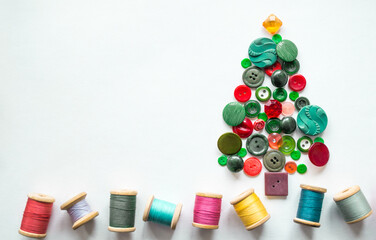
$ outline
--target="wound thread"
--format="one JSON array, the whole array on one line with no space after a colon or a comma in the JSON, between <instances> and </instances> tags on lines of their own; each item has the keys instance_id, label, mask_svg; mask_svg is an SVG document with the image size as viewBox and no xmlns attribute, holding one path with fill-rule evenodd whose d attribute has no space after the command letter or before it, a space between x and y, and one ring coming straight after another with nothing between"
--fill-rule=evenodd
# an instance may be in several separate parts
<instances>
[{"instance_id":1,"label":"wound thread","mask_svg":"<svg viewBox=\"0 0 376 240\"><path fill-rule=\"evenodd\" d=\"M136 198L136 195L123 195L111 194L110 199L110 213L109 226L115 228L133 228L135 223Z\"/></svg>"},{"instance_id":2,"label":"wound thread","mask_svg":"<svg viewBox=\"0 0 376 240\"><path fill-rule=\"evenodd\" d=\"M195 198L195 202L193 218L193 226L206 229L217 229L219 223L221 211L222 195L207 193L197 193Z\"/></svg>"}]
</instances>

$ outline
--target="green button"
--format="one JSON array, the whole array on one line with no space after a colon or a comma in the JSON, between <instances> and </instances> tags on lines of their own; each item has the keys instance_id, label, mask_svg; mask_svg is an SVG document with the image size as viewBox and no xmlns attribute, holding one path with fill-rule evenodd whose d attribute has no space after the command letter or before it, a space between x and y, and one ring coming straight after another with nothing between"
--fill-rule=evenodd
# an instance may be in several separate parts
<instances>
[{"instance_id":1,"label":"green button","mask_svg":"<svg viewBox=\"0 0 376 240\"><path fill-rule=\"evenodd\" d=\"M324 143L324 139L320 137L316 137L314 140L315 144L317 142Z\"/></svg>"},{"instance_id":2,"label":"green button","mask_svg":"<svg viewBox=\"0 0 376 240\"><path fill-rule=\"evenodd\" d=\"M301 156L301 152L297 150L294 150L291 154L291 158L294 160L299 160Z\"/></svg>"},{"instance_id":3,"label":"green button","mask_svg":"<svg viewBox=\"0 0 376 240\"><path fill-rule=\"evenodd\" d=\"M247 150L245 148L241 148L239 152L238 151L237 155L243 158L247 155Z\"/></svg>"},{"instance_id":4,"label":"green button","mask_svg":"<svg viewBox=\"0 0 376 240\"><path fill-rule=\"evenodd\" d=\"M298 97L299 99L299 93L294 91L293 91L291 92L290 92L289 96L290 100L295 101Z\"/></svg>"},{"instance_id":5,"label":"green button","mask_svg":"<svg viewBox=\"0 0 376 240\"><path fill-rule=\"evenodd\" d=\"M299 111L304 107L308 105L310 105L310 101L305 97L298 97L300 98L296 99L295 104L294 104L296 109L298 110L296 111Z\"/></svg>"},{"instance_id":6,"label":"green button","mask_svg":"<svg viewBox=\"0 0 376 240\"><path fill-rule=\"evenodd\" d=\"M268 115L267 117L266 113L262 112L263 113L258 114L258 119L261 119L265 121L265 123L268 119Z\"/></svg>"},{"instance_id":7,"label":"green button","mask_svg":"<svg viewBox=\"0 0 376 240\"><path fill-rule=\"evenodd\" d=\"M242 123L245 118L246 114L243 105L237 102L232 102L228 104L227 104L223 110L223 118L226 123L231 126L237 126Z\"/></svg>"},{"instance_id":8,"label":"green button","mask_svg":"<svg viewBox=\"0 0 376 240\"><path fill-rule=\"evenodd\" d=\"M276 34L272 36L272 40L277 44L281 42L282 40L282 36L280 34Z\"/></svg>"},{"instance_id":9,"label":"green button","mask_svg":"<svg viewBox=\"0 0 376 240\"><path fill-rule=\"evenodd\" d=\"M260 112L261 108L261 106L259 102L254 100L248 100L244 105L246 116L250 117L248 118L253 118L257 117Z\"/></svg>"},{"instance_id":10,"label":"green button","mask_svg":"<svg viewBox=\"0 0 376 240\"><path fill-rule=\"evenodd\" d=\"M296 46L292 41L288 40L283 40L279 43L278 43L276 48L277 54L279 58L286 62L291 62L295 60L298 54L298 50Z\"/></svg>"},{"instance_id":11,"label":"green button","mask_svg":"<svg viewBox=\"0 0 376 240\"><path fill-rule=\"evenodd\" d=\"M281 121L281 130L286 134L290 134L294 132L296 128L296 120L292 117L283 117Z\"/></svg>"},{"instance_id":12,"label":"green button","mask_svg":"<svg viewBox=\"0 0 376 240\"><path fill-rule=\"evenodd\" d=\"M277 150L271 150L267 152L263 158L263 164L266 169L271 172L276 172L280 171L284 168L285 162L286 161L285 158L284 154Z\"/></svg>"},{"instance_id":13,"label":"green button","mask_svg":"<svg viewBox=\"0 0 376 240\"><path fill-rule=\"evenodd\" d=\"M299 138L297 142L297 148L302 152L308 152L310 148L313 143L312 139L311 138L307 136L302 136L304 137Z\"/></svg>"},{"instance_id":14,"label":"green button","mask_svg":"<svg viewBox=\"0 0 376 240\"><path fill-rule=\"evenodd\" d=\"M296 58L294 61L290 62L283 62L282 64L282 68L288 75L292 75L298 72L300 68L300 64L298 60Z\"/></svg>"},{"instance_id":15,"label":"green button","mask_svg":"<svg viewBox=\"0 0 376 240\"><path fill-rule=\"evenodd\" d=\"M231 172L238 172L242 170L244 166L244 162L242 158L236 155L228 156L227 167Z\"/></svg>"},{"instance_id":16,"label":"green button","mask_svg":"<svg viewBox=\"0 0 376 240\"><path fill-rule=\"evenodd\" d=\"M227 163L227 156L225 155L223 155L218 158L218 162L221 166L225 166Z\"/></svg>"},{"instance_id":17,"label":"green button","mask_svg":"<svg viewBox=\"0 0 376 240\"><path fill-rule=\"evenodd\" d=\"M249 153L255 156L259 156L264 155L267 151L269 147L268 141L266 137L263 135L259 134L255 133L257 134L252 134L251 136L247 138L246 145L246 147Z\"/></svg>"},{"instance_id":18,"label":"green button","mask_svg":"<svg viewBox=\"0 0 376 240\"><path fill-rule=\"evenodd\" d=\"M265 74L263 70L255 66L252 66L244 70L242 77L244 84L251 88L255 88L261 86L264 80L265 76Z\"/></svg>"},{"instance_id":19,"label":"green button","mask_svg":"<svg viewBox=\"0 0 376 240\"><path fill-rule=\"evenodd\" d=\"M224 134L220 136L217 142L218 149L224 154L227 155L231 155L235 154L241 150L242 144L241 138L236 134L231 132L227 132L229 133L224 133Z\"/></svg>"},{"instance_id":20,"label":"green button","mask_svg":"<svg viewBox=\"0 0 376 240\"><path fill-rule=\"evenodd\" d=\"M276 70L272 73L271 77L271 81L273 85L273 86L278 87L280 88L285 86L287 84L288 80L288 75L282 70Z\"/></svg>"},{"instance_id":21,"label":"green button","mask_svg":"<svg viewBox=\"0 0 376 240\"><path fill-rule=\"evenodd\" d=\"M241 65L243 68L247 68L251 66L252 65L250 60L247 58L246 58L241 61Z\"/></svg>"},{"instance_id":22,"label":"green button","mask_svg":"<svg viewBox=\"0 0 376 240\"><path fill-rule=\"evenodd\" d=\"M268 119L266 122L265 129L269 134L274 133L280 133L281 131L281 120L277 118L271 118L273 119Z\"/></svg>"},{"instance_id":23,"label":"green button","mask_svg":"<svg viewBox=\"0 0 376 240\"><path fill-rule=\"evenodd\" d=\"M304 164L299 164L297 167L297 172L301 174L304 174L307 170L307 166Z\"/></svg>"},{"instance_id":24,"label":"green button","mask_svg":"<svg viewBox=\"0 0 376 240\"><path fill-rule=\"evenodd\" d=\"M274 99L280 101L278 102L282 102L286 100L287 98L287 91L283 88L276 88L273 92L273 97Z\"/></svg>"},{"instance_id":25,"label":"green button","mask_svg":"<svg viewBox=\"0 0 376 240\"><path fill-rule=\"evenodd\" d=\"M282 144L280 148L279 149L283 154L288 155L292 153L294 151L295 147L296 144L294 139L290 136L286 135L282 137Z\"/></svg>"},{"instance_id":26,"label":"green button","mask_svg":"<svg viewBox=\"0 0 376 240\"><path fill-rule=\"evenodd\" d=\"M258 87L256 90L256 97L259 101L264 102L268 101L271 97L271 92L270 88L266 86L261 86L263 87Z\"/></svg>"}]
</instances>

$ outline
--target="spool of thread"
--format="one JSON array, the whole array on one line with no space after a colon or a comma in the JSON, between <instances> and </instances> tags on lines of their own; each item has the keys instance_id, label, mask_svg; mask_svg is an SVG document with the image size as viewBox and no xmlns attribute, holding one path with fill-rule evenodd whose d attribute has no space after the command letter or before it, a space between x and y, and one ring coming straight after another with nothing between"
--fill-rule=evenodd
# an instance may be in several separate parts
<instances>
[{"instance_id":1,"label":"spool of thread","mask_svg":"<svg viewBox=\"0 0 376 240\"><path fill-rule=\"evenodd\" d=\"M206 229L218 229L221 211L222 195L218 194L209 193L205 193L198 192L196 195L195 200L193 221L192 225L199 228Z\"/></svg>"},{"instance_id":2,"label":"spool of thread","mask_svg":"<svg viewBox=\"0 0 376 240\"><path fill-rule=\"evenodd\" d=\"M350 224L355 223L361 221L366 218L372 214L372 210L367 200L361 190L359 186L356 185L348 188L336 194L333 199L340 210L343 216L345 221Z\"/></svg>"},{"instance_id":3,"label":"spool of thread","mask_svg":"<svg viewBox=\"0 0 376 240\"><path fill-rule=\"evenodd\" d=\"M61 210L67 210L67 211L71 218L74 224L73 224L72 228L75 230L81 226L95 218L95 217L99 215L100 214L96 211L92 211L85 199L87 194L84 192L82 192L61 205Z\"/></svg>"},{"instance_id":4,"label":"spool of thread","mask_svg":"<svg viewBox=\"0 0 376 240\"><path fill-rule=\"evenodd\" d=\"M135 221L136 199L137 191L127 190L115 190L110 192L111 196L110 197L110 214L109 225L108 230L114 232L132 232L136 230L135 226L134 228Z\"/></svg>"},{"instance_id":5,"label":"spool of thread","mask_svg":"<svg viewBox=\"0 0 376 240\"><path fill-rule=\"evenodd\" d=\"M149 199L146 205L146 207L143 215L143 219L145 222L148 221L155 222L161 224L166 225L171 227L171 229L175 229L181 213L182 205L181 203L175 204L163 200L155 199L153 194Z\"/></svg>"},{"instance_id":6,"label":"spool of thread","mask_svg":"<svg viewBox=\"0 0 376 240\"><path fill-rule=\"evenodd\" d=\"M319 222L320 220L324 195L327 190L323 188L312 186L301 184L300 187L302 188L300 198L297 214L296 218L294 218L294 222L314 227L319 227L321 226Z\"/></svg>"},{"instance_id":7,"label":"spool of thread","mask_svg":"<svg viewBox=\"0 0 376 240\"><path fill-rule=\"evenodd\" d=\"M258 197L254 192L254 189L249 189L236 197L230 202L233 206L237 214L243 223L247 230L251 230L261 225L270 219L270 215L269 215L261 201Z\"/></svg>"},{"instance_id":8,"label":"spool of thread","mask_svg":"<svg viewBox=\"0 0 376 240\"><path fill-rule=\"evenodd\" d=\"M36 238L44 238L47 234L47 230L52 211L53 203L56 200L52 197L44 194L32 193L34 194L28 194L28 198L24 212L22 221L21 226L18 233L27 237Z\"/></svg>"}]
</instances>

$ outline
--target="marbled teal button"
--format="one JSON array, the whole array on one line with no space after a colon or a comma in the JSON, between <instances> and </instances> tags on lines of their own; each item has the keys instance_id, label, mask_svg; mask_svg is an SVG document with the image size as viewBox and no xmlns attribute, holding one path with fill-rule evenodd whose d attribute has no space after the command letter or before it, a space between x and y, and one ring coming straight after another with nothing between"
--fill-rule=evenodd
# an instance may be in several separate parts
<instances>
[{"instance_id":1,"label":"marbled teal button","mask_svg":"<svg viewBox=\"0 0 376 240\"><path fill-rule=\"evenodd\" d=\"M302 108L299 112L297 118L297 123L299 128L304 134L313 136L322 133L326 128L328 123L328 119L326 114L324 110L320 107L315 105L310 105Z\"/></svg>"},{"instance_id":2,"label":"marbled teal button","mask_svg":"<svg viewBox=\"0 0 376 240\"><path fill-rule=\"evenodd\" d=\"M263 67L267 67L272 65L276 62L277 58L276 47L277 46L274 41L268 38L257 38L259 39L254 40L251 44L248 51L249 57L251 61L255 66L263 68Z\"/></svg>"}]
</instances>

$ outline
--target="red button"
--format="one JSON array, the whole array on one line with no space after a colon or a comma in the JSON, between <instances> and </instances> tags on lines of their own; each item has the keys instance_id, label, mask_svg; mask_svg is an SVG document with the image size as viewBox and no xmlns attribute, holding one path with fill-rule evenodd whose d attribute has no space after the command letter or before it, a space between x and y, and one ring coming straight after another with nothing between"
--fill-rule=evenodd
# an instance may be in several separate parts
<instances>
[{"instance_id":1,"label":"red button","mask_svg":"<svg viewBox=\"0 0 376 240\"><path fill-rule=\"evenodd\" d=\"M306 84L306 80L305 77L299 74L298 74L291 76L289 79L288 85L290 89L297 92L301 91L305 88Z\"/></svg>"},{"instance_id":2,"label":"red button","mask_svg":"<svg viewBox=\"0 0 376 240\"><path fill-rule=\"evenodd\" d=\"M243 169L246 175L247 174L249 176L257 176L261 172L262 166L261 161L257 158L253 157L249 157L244 163L244 167Z\"/></svg>"},{"instance_id":3,"label":"red button","mask_svg":"<svg viewBox=\"0 0 376 240\"><path fill-rule=\"evenodd\" d=\"M316 166L321 167L327 164L330 155L327 146L323 143L319 142L315 142L310 148L308 154L310 161Z\"/></svg>"},{"instance_id":4,"label":"red button","mask_svg":"<svg viewBox=\"0 0 376 240\"><path fill-rule=\"evenodd\" d=\"M257 119L256 121L255 119L254 126L254 130L258 131L262 131L260 130L264 129L265 125L265 121L261 119Z\"/></svg>"},{"instance_id":5,"label":"red button","mask_svg":"<svg viewBox=\"0 0 376 240\"><path fill-rule=\"evenodd\" d=\"M264 106L264 111L268 117L269 118L278 118L282 111L282 105L279 101L275 100L269 100Z\"/></svg>"},{"instance_id":6,"label":"red button","mask_svg":"<svg viewBox=\"0 0 376 240\"><path fill-rule=\"evenodd\" d=\"M234 133L235 133L240 136L239 137L243 138L247 138L248 137L252 134L253 130L253 126L252 122L249 118L245 118L241 124L237 126L232 127Z\"/></svg>"},{"instance_id":7,"label":"red button","mask_svg":"<svg viewBox=\"0 0 376 240\"><path fill-rule=\"evenodd\" d=\"M274 71L283 69L281 68L281 64L277 61L276 63L269 67L264 68L265 73L269 76L271 76L272 75Z\"/></svg>"},{"instance_id":8,"label":"red button","mask_svg":"<svg viewBox=\"0 0 376 240\"><path fill-rule=\"evenodd\" d=\"M251 90L248 86L244 85L240 85L237 87L236 88L234 92L234 95L237 101L241 102L245 102L249 100L251 97Z\"/></svg>"}]
</instances>

